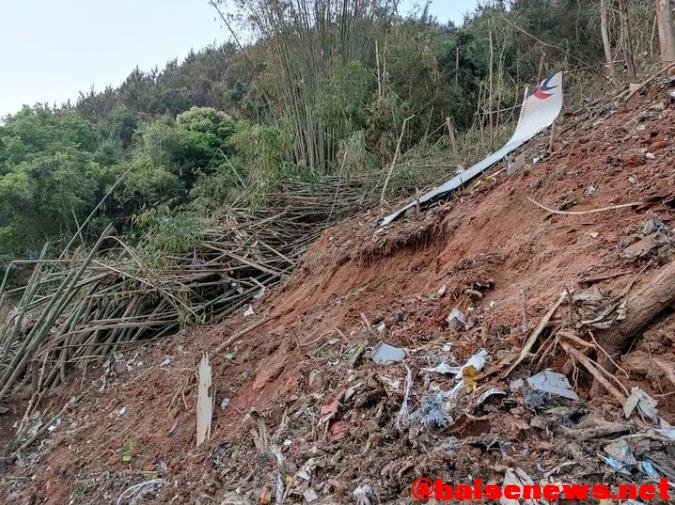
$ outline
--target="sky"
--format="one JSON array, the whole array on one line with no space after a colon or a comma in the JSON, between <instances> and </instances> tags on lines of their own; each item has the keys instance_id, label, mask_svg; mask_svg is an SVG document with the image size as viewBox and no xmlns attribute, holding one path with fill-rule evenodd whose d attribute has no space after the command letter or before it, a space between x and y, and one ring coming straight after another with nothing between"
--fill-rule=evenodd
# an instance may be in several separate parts
<instances>
[{"instance_id":1,"label":"sky","mask_svg":"<svg viewBox=\"0 0 675 505\"><path fill-rule=\"evenodd\" d=\"M0 118L17 111L25 104L31 105L38 103L61 104L69 99L74 101L80 91L101 90L108 85L118 86L135 66L139 66L143 71L164 66L167 61L176 58L182 60L192 49L197 50L211 44L225 42L230 37L207 0L0 0ZM430 12L442 22L453 21L461 24L464 13L476 6L478 0L434 0ZM403 0L403 10L412 7L416 0Z\"/></svg>"}]
</instances>

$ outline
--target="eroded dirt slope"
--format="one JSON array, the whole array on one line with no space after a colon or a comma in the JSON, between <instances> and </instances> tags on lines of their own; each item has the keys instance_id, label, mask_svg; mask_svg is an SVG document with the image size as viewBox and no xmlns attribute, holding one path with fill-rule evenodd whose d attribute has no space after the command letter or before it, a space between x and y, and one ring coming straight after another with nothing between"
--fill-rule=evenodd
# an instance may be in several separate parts
<instances>
[{"instance_id":1,"label":"eroded dirt slope","mask_svg":"<svg viewBox=\"0 0 675 505\"><path fill-rule=\"evenodd\" d=\"M538 355L519 366L508 379L502 377L534 327L563 291L596 288L601 298L621 291L672 259L672 228L675 215L674 114L667 88L660 85L620 106L597 105L569 116L552 155L544 155L549 139L540 139L529 146L526 166L511 176L498 166L449 202L380 230L374 211L326 231L312 247L292 277L256 305L253 317L240 315L222 325L182 333L145 348L119 354L103 371L99 366L73 372L71 382L43 401L43 422L51 418L72 396L83 394L78 404L67 409L55 429L20 452L18 459L4 454L4 500L20 503L111 503L133 484L158 479L142 503L273 503L278 479L287 503L351 503L358 485L372 503L409 503L411 481L423 475L458 483L477 478L501 484L508 468L521 467L536 481L641 482L649 479L638 470L622 476L596 456L613 440L628 433L652 433L657 424L638 415L626 420L619 402L610 395L591 398L588 393L592 377L558 346L552 333L537 344ZM659 417L674 424L675 317L667 312L640 334L625 353L617 376L626 388L637 385L657 400ZM477 391L467 391L440 425L431 427L422 413L431 394L455 387L454 377L421 370L438 364L461 365L482 347L490 356L476 381ZM216 401L211 440L195 449L196 366L203 352L211 353ZM511 381L547 367L567 373L579 402L548 396L539 405L508 387ZM662 475L671 476L673 448L666 438L647 437L632 448L637 459L650 460ZM407 349L405 364L377 365L370 359L370 350L381 341ZM565 300L548 326L577 331L575 305ZM0 418L7 441L21 419L24 397L19 390L11 402L12 412ZM528 199L552 208L577 212L634 202L632 207L579 215L550 214ZM450 329L445 317L456 307L467 317L466 328ZM237 332L260 323L215 356L212 351ZM409 421L401 408L410 380ZM481 403L478 398L491 387L501 391ZM280 452L283 462L265 452Z\"/></svg>"}]
</instances>

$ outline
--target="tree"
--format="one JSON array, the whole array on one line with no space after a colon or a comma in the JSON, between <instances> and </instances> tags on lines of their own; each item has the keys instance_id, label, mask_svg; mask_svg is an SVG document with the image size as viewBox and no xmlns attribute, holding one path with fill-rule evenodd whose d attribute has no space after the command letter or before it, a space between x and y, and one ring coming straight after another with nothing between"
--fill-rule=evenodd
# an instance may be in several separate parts
<instances>
[{"instance_id":1,"label":"tree","mask_svg":"<svg viewBox=\"0 0 675 505\"><path fill-rule=\"evenodd\" d=\"M608 74L612 80L614 77L614 67L609 33L608 18L608 0L600 0L601 33Z\"/></svg>"},{"instance_id":2,"label":"tree","mask_svg":"<svg viewBox=\"0 0 675 505\"><path fill-rule=\"evenodd\" d=\"M630 19L628 11L628 4L627 0L618 0L621 31L621 45L623 52L624 62L629 78L633 81L637 78L637 73L633 53L633 47L632 32L630 23Z\"/></svg>"},{"instance_id":3,"label":"tree","mask_svg":"<svg viewBox=\"0 0 675 505\"><path fill-rule=\"evenodd\" d=\"M675 42L673 34L672 19L672 6L670 0L656 0L657 19L660 44L661 61L664 69L675 62Z\"/></svg>"},{"instance_id":4,"label":"tree","mask_svg":"<svg viewBox=\"0 0 675 505\"><path fill-rule=\"evenodd\" d=\"M117 202L122 215L131 215L143 209L160 204L178 205L186 202L195 183L204 176L220 173L221 166L230 164L228 158L234 154L230 139L236 133L236 123L226 114L211 108L193 108L179 115L174 119L168 118L141 126L136 134L133 159L137 160L124 183Z\"/></svg>"}]
</instances>

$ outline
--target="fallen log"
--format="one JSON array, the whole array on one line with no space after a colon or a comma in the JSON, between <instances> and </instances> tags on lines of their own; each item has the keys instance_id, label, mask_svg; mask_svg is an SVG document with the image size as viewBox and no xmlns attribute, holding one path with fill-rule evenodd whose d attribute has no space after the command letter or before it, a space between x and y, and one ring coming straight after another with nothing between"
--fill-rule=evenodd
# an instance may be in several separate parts
<instances>
[{"instance_id":1,"label":"fallen log","mask_svg":"<svg viewBox=\"0 0 675 505\"><path fill-rule=\"evenodd\" d=\"M675 261L671 261L669 264L652 273L647 281L631 294L627 295L626 308L626 317L596 335L598 342L608 354L598 354L597 361L602 367L611 372L616 368L613 363L628 346L636 334L652 320L675 302ZM591 396L603 393L605 388L596 379L591 390Z\"/></svg>"}]
</instances>

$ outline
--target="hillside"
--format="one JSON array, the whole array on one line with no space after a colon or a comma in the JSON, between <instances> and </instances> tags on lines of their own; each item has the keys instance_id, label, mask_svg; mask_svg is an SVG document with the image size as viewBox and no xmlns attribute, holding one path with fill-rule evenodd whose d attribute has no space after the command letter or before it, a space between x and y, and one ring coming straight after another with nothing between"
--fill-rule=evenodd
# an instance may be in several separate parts
<instances>
[{"instance_id":1,"label":"hillside","mask_svg":"<svg viewBox=\"0 0 675 505\"><path fill-rule=\"evenodd\" d=\"M613 384L625 397L636 386L655 399L660 422L636 413L626 419L621 403L612 393L590 394L593 377L578 356L600 360L590 329L579 322L599 314L609 302L642 288L654 272L673 262L675 116L670 79L658 79L625 102L609 99L567 111L549 155L546 134L523 147L525 166L511 175L500 163L450 201L381 229L375 211L363 213L323 232L291 276L253 305L254 315L238 315L218 325L193 329L116 355L101 367L90 366L53 391L32 419L21 420L28 392L16 391L0 423L3 446L11 445L15 426L26 423L37 428L62 411L50 430L17 453L0 454L4 503L273 503L279 485L287 503L411 503L410 484L421 475L466 484L476 478L501 485L509 469L520 468L536 482L637 483L654 479L648 469L674 480L674 441L658 429L674 423L675 318L671 307L637 334L622 352ZM195 449L196 370L203 353L210 354L215 406L210 440ZM579 400L532 392L511 383L547 368L565 374ZM461 376L466 389L449 407L437 394L455 387L453 376L424 370L438 365L461 366L482 348L488 351L485 368ZM616 443L627 443L637 462L622 476L599 457ZM406 350L403 363L374 364L371 352L381 341ZM546 324L529 357L504 377L541 319ZM467 322L451 329L445 319L457 307ZM634 206L594 213L587 211L636 202ZM550 213L534 204L532 200L561 213ZM545 317L560 299L560 308Z\"/></svg>"}]
</instances>

